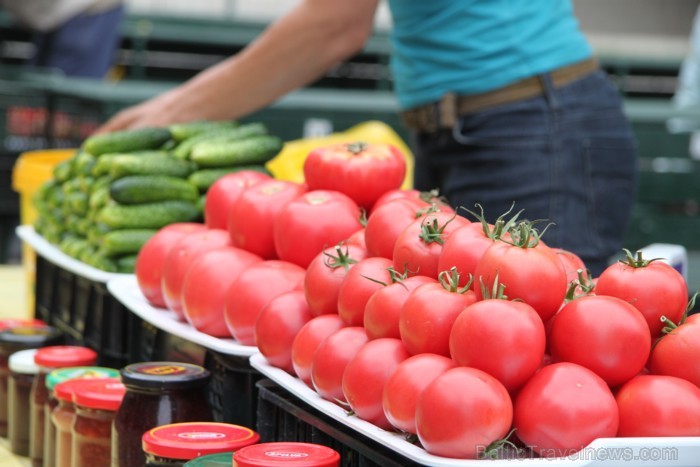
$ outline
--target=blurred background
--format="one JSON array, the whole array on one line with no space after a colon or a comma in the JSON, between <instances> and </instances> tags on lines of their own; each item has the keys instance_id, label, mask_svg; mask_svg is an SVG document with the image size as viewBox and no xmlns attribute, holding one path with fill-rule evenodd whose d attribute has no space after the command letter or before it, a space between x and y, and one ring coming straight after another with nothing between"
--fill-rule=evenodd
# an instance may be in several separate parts
<instances>
[{"instance_id":1,"label":"blurred background","mask_svg":"<svg viewBox=\"0 0 700 467\"><path fill-rule=\"evenodd\" d=\"M119 25L119 41L113 65L103 79L68 76L56 69L25 67L35 51L34 34L7 12L0 9L0 264L20 263L20 249L13 231L18 222L18 197L11 184L12 169L18 156L24 151L47 148L76 147L101 122L121 108L162 92L246 46L275 18L297 3L293 0L125 0L125 15ZM692 107L680 109L674 102L680 68L691 50L691 29L700 2L693 0L573 0L577 15L603 66L623 94L626 111L633 122L640 149L640 179L638 200L632 223L627 230L626 247L632 250L657 242L684 245L690 254L690 290L700 286L700 161L690 150L692 133L700 127L700 113ZM401 135L406 135L398 119L396 103L391 92L392 82L388 67L391 19L385 4L377 12L375 33L362 52L341 64L307 88L294 93L249 118L267 123L273 132L288 140L340 131L362 121L377 119L389 124ZM682 120L683 125L668 128L673 118Z\"/></svg>"}]
</instances>

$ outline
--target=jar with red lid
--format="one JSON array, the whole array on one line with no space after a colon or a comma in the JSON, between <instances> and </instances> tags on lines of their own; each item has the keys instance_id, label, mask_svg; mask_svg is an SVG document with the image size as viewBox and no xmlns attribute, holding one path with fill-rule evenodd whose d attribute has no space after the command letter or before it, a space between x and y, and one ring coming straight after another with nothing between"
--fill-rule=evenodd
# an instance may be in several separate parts
<instances>
[{"instance_id":1,"label":"jar with red lid","mask_svg":"<svg viewBox=\"0 0 700 467\"><path fill-rule=\"evenodd\" d=\"M116 378L119 374L118 370L104 367L84 366L79 367L73 367L61 368L53 370L45 377L48 398L44 406L45 417L44 438L44 466L52 466L56 464L56 459L57 443L60 437L56 425L53 421L52 415L59 405L59 400L55 393L55 388L63 382L78 379L87 379ZM72 400L66 400L64 403L64 410L68 408L72 405ZM64 432L64 439L69 436Z\"/></svg>"},{"instance_id":2,"label":"jar with red lid","mask_svg":"<svg viewBox=\"0 0 700 467\"><path fill-rule=\"evenodd\" d=\"M74 390L73 399L76 415L72 429L73 455L72 467L88 467L109 466L111 461L112 442L111 436L113 421L125 394L126 388L117 377L97 380L86 380Z\"/></svg>"},{"instance_id":3,"label":"jar with red lid","mask_svg":"<svg viewBox=\"0 0 700 467\"><path fill-rule=\"evenodd\" d=\"M155 427L175 423L195 421L213 421L213 416L208 396L209 371L198 365L174 362L145 362L128 365L121 370L121 379L127 390L114 422L113 435L112 467L130 467L144 465L145 457L141 448L142 436L145 432Z\"/></svg>"},{"instance_id":4,"label":"jar with red lid","mask_svg":"<svg viewBox=\"0 0 700 467\"><path fill-rule=\"evenodd\" d=\"M8 387L8 435L11 451L15 454L21 456L28 456L29 452L30 436L29 419L31 386L40 369L33 360L38 349L29 349L13 353L9 359L10 377Z\"/></svg>"},{"instance_id":5,"label":"jar with red lid","mask_svg":"<svg viewBox=\"0 0 700 467\"><path fill-rule=\"evenodd\" d=\"M55 428L55 452L53 456L54 462L50 463L46 461L47 457L45 452L45 464L60 467L71 467L72 435L71 430L75 416L75 410L73 400L74 388L84 380L78 379L71 379L58 383L54 388L54 394L59 404L53 410L50 415L51 422Z\"/></svg>"},{"instance_id":6,"label":"jar with red lid","mask_svg":"<svg viewBox=\"0 0 700 467\"><path fill-rule=\"evenodd\" d=\"M188 461L204 455L233 451L258 442L260 438L259 434L249 428L231 424L211 422L185 422L156 427L143 434L142 441L142 448L146 458L146 467L182 467Z\"/></svg>"},{"instance_id":7,"label":"jar with red lid","mask_svg":"<svg viewBox=\"0 0 700 467\"><path fill-rule=\"evenodd\" d=\"M53 369L77 366L93 366L97 359L97 354L94 350L80 346L51 346L41 348L35 355L35 362L39 367L39 371L33 383L30 399L30 449L29 456L34 467L44 467L44 439L45 417L45 405L49 397L48 391L46 387L46 377Z\"/></svg>"},{"instance_id":8,"label":"jar with red lid","mask_svg":"<svg viewBox=\"0 0 700 467\"><path fill-rule=\"evenodd\" d=\"M55 328L47 326L40 320L0 320L0 436L7 437L7 429L8 407L7 402L9 370L8 363L10 355L18 351L59 344L62 340L62 334Z\"/></svg>"},{"instance_id":9,"label":"jar with red lid","mask_svg":"<svg viewBox=\"0 0 700 467\"><path fill-rule=\"evenodd\" d=\"M233 456L233 467L275 467L279 466L292 467L340 467L340 456L338 452L328 447L316 444L295 442L272 442L253 445L237 450Z\"/></svg>"}]
</instances>

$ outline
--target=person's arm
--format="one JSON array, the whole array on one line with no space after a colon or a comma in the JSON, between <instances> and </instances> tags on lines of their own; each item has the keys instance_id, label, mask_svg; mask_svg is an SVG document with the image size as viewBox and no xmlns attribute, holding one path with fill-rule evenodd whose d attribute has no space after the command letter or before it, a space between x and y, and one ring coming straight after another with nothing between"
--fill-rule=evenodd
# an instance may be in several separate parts
<instances>
[{"instance_id":1,"label":"person's arm","mask_svg":"<svg viewBox=\"0 0 700 467\"><path fill-rule=\"evenodd\" d=\"M153 126L160 126L193 120L237 118L264 107L290 91L314 81L332 66L349 57L360 50L371 33L378 0L303 0L293 10L266 29L261 36L239 53L203 71L188 81L170 91L138 105L121 111L101 127L98 132Z\"/></svg>"}]
</instances>

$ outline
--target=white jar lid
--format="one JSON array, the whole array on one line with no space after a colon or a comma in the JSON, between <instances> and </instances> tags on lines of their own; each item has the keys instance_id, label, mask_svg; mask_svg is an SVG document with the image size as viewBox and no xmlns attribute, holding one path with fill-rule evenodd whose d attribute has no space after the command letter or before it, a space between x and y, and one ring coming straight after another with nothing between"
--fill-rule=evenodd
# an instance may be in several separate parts
<instances>
[{"instance_id":1,"label":"white jar lid","mask_svg":"<svg viewBox=\"0 0 700 467\"><path fill-rule=\"evenodd\" d=\"M10 355L8 362L9 369L13 372L23 374L30 374L35 375L39 373L39 366L34 361L34 356L39 349L28 349L26 350L19 351Z\"/></svg>"}]
</instances>

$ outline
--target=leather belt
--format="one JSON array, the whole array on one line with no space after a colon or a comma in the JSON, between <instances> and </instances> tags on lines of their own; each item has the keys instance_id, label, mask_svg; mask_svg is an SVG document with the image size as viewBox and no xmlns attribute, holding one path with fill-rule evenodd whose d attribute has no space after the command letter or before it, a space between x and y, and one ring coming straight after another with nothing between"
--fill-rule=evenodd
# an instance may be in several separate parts
<instances>
[{"instance_id":1,"label":"leather belt","mask_svg":"<svg viewBox=\"0 0 700 467\"><path fill-rule=\"evenodd\" d=\"M421 132L435 132L441 129L449 129L454 126L459 115L477 112L493 107L511 103L543 95L545 90L544 85L540 76L534 76L516 82L501 88L483 93L470 95L458 95L454 93L445 94L440 101L404 111L401 114L404 125L410 129ZM548 73L555 88L563 86L599 69L598 59L591 58L552 71Z\"/></svg>"}]
</instances>

